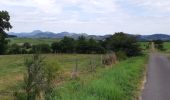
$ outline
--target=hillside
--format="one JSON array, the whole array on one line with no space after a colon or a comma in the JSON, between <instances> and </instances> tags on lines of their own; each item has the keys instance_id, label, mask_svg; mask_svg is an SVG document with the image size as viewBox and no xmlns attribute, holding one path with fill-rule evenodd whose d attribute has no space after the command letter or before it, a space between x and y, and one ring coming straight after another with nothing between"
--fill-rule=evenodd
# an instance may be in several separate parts
<instances>
[{"instance_id":1,"label":"hillside","mask_svg":"<svg viewBox=\"0 0 170 100\"><path fill-rule=\"evenodd\" d=\"M99 40L106 39L104 38L111 36L109 35L100 36L98 35L89 35L85 33L75 33L63 32L59 33L49 32L44 32L39 30L35 30L35 31L28 33L24 32L20 33L16 33L12 32L8 33L10 35L14 35L20 38L56 38L60 39L66 36L71 37L75 39L76 39L80 36L84 36L88 38L93 38Z\"/></svg>"},{"instance_id":2,"label":"hillside","mask_svg":"<svg viewBox=\"0 0 170 100\"><path fill-rule=\"evenodd\" d=\"M87 38L93 38L97 40L102 40L112 35L89 35L85 33L77 33L63 32L59 33L49 32L44 32L39 30L35 30L35 31L29 33L28 31L28 33L24 32L20 33L16 33L12 32L7 34L12 35L14 35L20 38L55 38L60 39L66 36L71 37L75 39L76 39L80 36L85 36ZM158 33L160 34L144 35L135 35L139 41L145 41L156 40L161 39L159 40L169 41L170 39L170 35L164 34Z\"/></svg>"}]
</instances>

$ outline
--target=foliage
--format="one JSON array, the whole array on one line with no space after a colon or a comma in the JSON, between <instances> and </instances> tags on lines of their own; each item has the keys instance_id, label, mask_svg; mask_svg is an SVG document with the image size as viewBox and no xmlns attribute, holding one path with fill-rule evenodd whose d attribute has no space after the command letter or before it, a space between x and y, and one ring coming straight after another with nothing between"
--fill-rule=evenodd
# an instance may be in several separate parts
<instances>
[{"instance_id":1,"label":"foliage","mask_svg":"<svg viewBox=\"0 0 170 100\"><path fill-rule=\"evenodd\" d=\"M103 64L106 65L111 65L116 63L117 59L116 55L114 54L116 53L107 53L109 54L105 54L103 58Z\"/></svg>"},{"instance_id":2,"label":"foliage","mask_svg":"<svg viewBox=\"0 0 170 100\"><path fill-rule=\"evenodd\" d=\"M23 43L22 47L26 49L30 49L32 47L30 43L26 42L24 43Z\"/></svg>"},{"instance_id":3,"label":"foliage","mask_svg":"<svg viewBox=\"0 0 170 100\"><path fill-rule=\"evenodd\" d=\"M24 79L25 83L25 88L27 96L27 100L36 100L37 97L41 97L42 99L42 94L41 94L44 89L45 86L44 86L46 82L44 72L44 68L43 59L45 58L40 57L39 54L34 54L36 55L33 55L31 59L26 59L25 63L26 69L27 67L27 72Z\"/></svg>"},{"instance_id":4,"label":"foliage","mask_svg":"<svg viewBox=\"0 0 170 100\"><path fill-rule=\"evenodd\" d=\"M10 19L10 17L7 11L0 11L0 54L4 54L7 48L7 41L4 39L8 36L7 35L5 31L5 30L9 31L8 30L12 28L12 27L9 21Z\"/></svg>"},{"instance_id":5,"label":"foliage","mask_svg":"<svg viewBox=\"0 0 170 100\"><path fill-rule=\"evenodd\" d=\"M122 60L126 60L127 58L127 56L125 52L123 51L120 51L116 52L117 59L120 61Z\"/></svg>"},{"instance_id":6,"label":"foliage","mask_svg":"<svg viewBox=\"0 0 170 100\"><path fill-rule=\"evenodd\" d=\"M67 53L74 53L75 51L75 40L73 38L65 37L60 41L60 44L62 52Z\"/></svg>"},{"instance_id":7,"label":"foliage","mask_svg":"<svg viewBox=\"0 0 170 100\"><path fill-rule=\"evenodd\" d=\"M50 53L51 51L51 49L49 45L47 44L36 44L38 45L33 45L32 48L32 52L35 53L38 51L41 53Z\"/></svg>"},{"instance_id":8,"label":"foliage","mask_svg":"<svg viewBox=\"0 0 170 100\"><path fill-rule=\"evenodd\" d=\"M54 41L56 42L51 43L51 45L44 43L38 44L34 44L34 45L28 42L26 42L22 43L22 48L21 46L23 52L21 53L35 53L35 51L39 50L39 52L44 53L71 53L88 54L103 54L107 52L116 52L114 53L121 51L128 57L139 55L141 52L141 47L134 36L129 35L122 32L118 32L120 33L116 33L110 37L105 40L101 40L99 41L92 38L88 39L86 37L82 36L75 40L75 39L69 37L65 37L59 41Z\"/></svg>"},{"instance_id":9,"label":"foliage","mask_svg":"<svg viewBox=\"0 0 170 100\"><path fill-rule=\"evenodd\" d=\"M93 39L94 38L87 39L83 36L81 36L77 39L79 40L74 40L73 38L65 37L59 42L53 42L51 45L51 47L53 51L53 53L59 52L64 53L79 53L90 54L95 53L93 54L99 53L97 54L101 53L105 53L106 51L97 40Z\"/></svg>"},{"instance_id":10,"label":"foliage","mask_svg":"<svg viewBox=\"0 0 170 100\"><path fill-rule=\"evenodd\" d=\"M164 46L164 42L161 40L156 40L152 41L154 42L155 48L157 48L157 49L162 51L165 50Z\"/></svg>"},{"instance_id":11,"label":"foliage","mask_svg":"<svg viewBox=\"0 0 170 100\"><path fill-rule=\"evenodd\" d=\"M84 36L80 36L77 41L77 45L76 49L77 53L88 53L88 42Z\"/></svg>"},{"instance_id":12,"label":"foliage","mask_svg":"<svg viewBox=\"0 0 170 100\"><path fill-rule=\"evenodd\" d=\"M105 43L106 47L107 50L111 50L115 52L122 51L123 51L127 54L126 55L130 57L131 56L135 56L140 54L141 52L140 47L135 37L124 33L123 32L120 32L116 33L110 37L106 39Z\"/></svg>"},{"instance_id":13,"label":"foliage","mask_svg":"<svg viewBox=\"0 0 170 100\"><path fill-rule=\"evenodd\" d=\"M27 67L27 72L24 79L25 83L25 88L27 96L27 100L37 100L37 98L42 99L46 98L46 100L48 100L48 98L50 98L53 91L54 86L53 83L54 85L54 80L56 76L56 72L58 71L58 67L53 67L54 65L45 64L44 59L44 57L42 57L37 53L33 55L31 59L26 59L25 63L26 69Z\"/></svg>"},{"instance_id":14,"label":"foliage","mask_svg":"<svg viewBox=\"0 0 170 100\"><path fill-rule=\"evenodd\" d=\"M59 42L54 42L51 44L51 48L53 53L57 53L61 52L61 47Z\"/></svg>"},{"instance_id":15,"label":"foliage","mask_svg":"<svg viewBox=\"0 0 170 100\"><path fill-rule=\"evenodd\" d=\"M19 45L15 44L12 44L9 49L8 53L11 54L20 54L21 53L21 49Z\"/></svg>"}]
</instances>

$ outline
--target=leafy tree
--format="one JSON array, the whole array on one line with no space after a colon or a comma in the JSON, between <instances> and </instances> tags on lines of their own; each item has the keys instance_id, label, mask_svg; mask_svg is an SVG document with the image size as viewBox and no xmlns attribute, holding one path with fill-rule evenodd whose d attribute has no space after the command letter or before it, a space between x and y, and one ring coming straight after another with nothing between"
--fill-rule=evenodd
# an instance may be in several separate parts
<instances>
[{"instance_id":1,"label":"leafy tree","mask_svg":"<svg viewBox=\"0 0 170 100\"><path fill-rule=\"evenodd\" d=\"M20 54L21 52L21 47L17 44L12 44L9 48L9 53L12 54Z\"/></svg>"},{"instance_id":2,"label":"leafy tree","mask_svg":"<svg viewBox=\"0 0 170 100\"><path fill-rule=\"evenodd\" d=\"M164 45L163 46L164 42L161 40L155 40L153 41L155 45L155 49L156 47L157 49L162 51L165 50Z\"/></svg>"},{"instance_id":3,"label":"leafy tree","mask_svg":"<svg viewBox=\"0 0 170 100\"><path fill-rule=\"evenodd\" d=\"M123 32L119 32L117 33L116 33L109 38L108 39L107 38L105 42L107 46L106 47L106 48L115 52L121 51L126 52L124 53L128 56L135 56L140 54L141 52L140 47L135 37L124 33Z\"/></svg>"},{"instance_id":4,"label":"leafy tree","mask_svg":"<svg viewBox=\"0 0 170 100\"><path fill-rule=\"evenodd\" d=\"M30 49L31 48L31 44L27 42L26 42L21 46L26 49Z\"/></svg>"},{"instance_id":5,"label":"leafy tree","mask_svg":"<svg viewBox=\"0 0 170 100\"><path fill-rule=\"evenodd\" d=\"M6 53L5 52L5 51L7 48L7 41L4 39L8 36L7 35L5 31L7 30L7 31L12 28L12 27L9 21L10 19L10 17L7 11L0 11L0 54Z\"/></svg>"},{"instance_id":6,"label":"leafy tree","mask_svg":"<svg viewBox=\"0 0 170 100\"><path fill-rule=\"evenodd\" d=\"M60 41L61 48L62 50L62 52L67 53L73 53L75 50L75 40L73 38L65 37Z\"/></svg>"},{"instance_id":7,"label":"leafy tree","mask_svg":"<svg viewBox=\"0 0 170 100\"><path fill-rule=\"evenodd\" d=\"M51 45L52 52L55 53L61 52L61 44L58 42L53 42Z\"/></svg>"},{"instance_id":8,"label":"leafy tree","mask_svg":"<svg viewBox=\"0 0 170 100\"><path fill-rule=\"evenodd\" d=\"M88 42L84 36L80 36L77 41L77 48L76 46L77 53L88 53L88 48L89 50L88 46Z\"/></svg>"},{"instance_id":9,"label":"leafy tree","mask_svg":"<svg viewBox=\"0 0 170 100\"><path fill-rule=\"evenodd\" d=\"M92 38L91 37L88 41L88 52L91 53L104 53L105 51L103 47L101 46L99 42Z\"/></svg>"}]
</instances>

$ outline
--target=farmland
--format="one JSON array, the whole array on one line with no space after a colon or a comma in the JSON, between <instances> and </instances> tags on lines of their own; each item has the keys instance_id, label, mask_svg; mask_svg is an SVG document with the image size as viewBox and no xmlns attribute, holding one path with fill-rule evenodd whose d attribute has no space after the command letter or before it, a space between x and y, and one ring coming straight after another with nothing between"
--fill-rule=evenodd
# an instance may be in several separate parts
<instances>
[{"instance_id":1,"label":"farmland","mask_svg":"<svg viewBox=\"0 0 170 100\"><path fill-rule=\"evenodd\" d=\"M23 43L27 42L33 44L42 44L40 43L51 44L53 42L59 41L59 39L45 38L8 38L8 39L10 42L10 44L14 44L17 43L15 44Z\"/></svg>"},{"instance_id":2,"label":"farmland","mask_svg":"<svg viewBox=\"0 0 170 100\"><path fill-rule=\"evenodd\" d=\"M57 97L61 97L64 100L70 100L70 98L73 98L73 100L83 100L88 98L92 100L99 100L99 98L102 98L106 100L111 100L109 99L116 100L122 100L124 96L125 97L129 100L134 97L136 92L134 92L138 90L137 88L143 75L144 68L144 64L147 56L131 58L127 60L123 61L122 61L111 67L102 68L104 67L101 63L101 55L97 55L77 54L44 54L45 58L45 62L50 63L57 64L53 66L59 67L62 79L65 82L62 84L60 84L59 88L56 88L56 93L60 93L55 95L54 100L60 99ZM27 55L3 55L1 56L0 57L0 93L8 93L13 92L19 89L23 85L19 85L23 83L23 77L25 70L25 68L23 64L24 60ZM75 65L75 59L78 59L78 69L80 73L79 80L74 81L70 80L71 72ZM97 67L97 69L95 73L88 73L87 70L89 66L89 64L92 59L93 61ZM0 97L9 100L13 97L10 96L1 94ZM78 95L81 94L82 98ZM70 94L71 91L76 91L71 93ZM81 89L78 87L82 87ZM91 95L94 94L96 95ZM132 96L127 96L130 95Z\"/></svg>"}]
</instances>

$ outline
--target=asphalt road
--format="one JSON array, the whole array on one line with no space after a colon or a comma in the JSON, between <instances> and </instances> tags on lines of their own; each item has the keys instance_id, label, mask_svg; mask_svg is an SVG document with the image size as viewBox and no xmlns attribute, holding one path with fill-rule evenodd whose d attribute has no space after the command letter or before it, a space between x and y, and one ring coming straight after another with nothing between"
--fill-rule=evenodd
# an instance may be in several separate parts
<instances>
[{"instance_id":1,"label":"asphalt road","mask_svg":"<svg viewBox=\"0 0 170 100\"><path fill-rule=\"evenodd\" d=\"M144 89L142 93L142 100L170 100L170 60L166 59L168 58L160 54L154 53L153 53L150 55L149 62L147 76L147 81L145 85Z\"/></svg>"}]
</instances>

